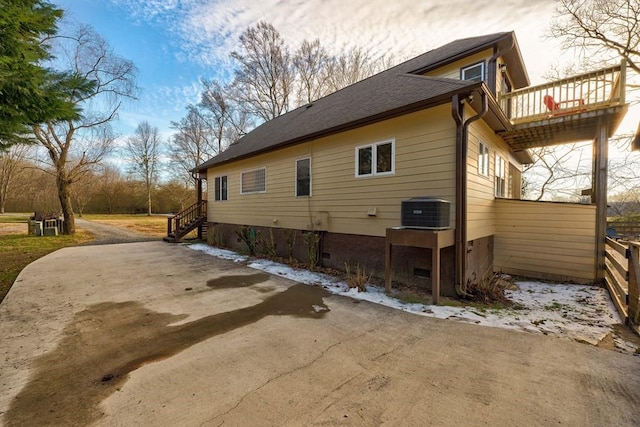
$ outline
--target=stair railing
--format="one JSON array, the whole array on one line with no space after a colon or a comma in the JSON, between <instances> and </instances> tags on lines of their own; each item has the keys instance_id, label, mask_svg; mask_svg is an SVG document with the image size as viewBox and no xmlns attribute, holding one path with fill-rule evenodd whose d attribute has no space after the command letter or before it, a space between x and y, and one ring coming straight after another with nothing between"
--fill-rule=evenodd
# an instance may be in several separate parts
<instances>
[{"instance_id":1,"label":"stair railing","mask_svg":"<svg viewBox=\"0 0 640 427\"><path fill-rule=\"evenodd\" d=\"M168 217L167 236L173 235L175 239L179 239L181 231L186 227L188 227L196 221L206 217L207 213L207 200L202 200L190 206L174 215Z\"/></svg>"}]
</instances>

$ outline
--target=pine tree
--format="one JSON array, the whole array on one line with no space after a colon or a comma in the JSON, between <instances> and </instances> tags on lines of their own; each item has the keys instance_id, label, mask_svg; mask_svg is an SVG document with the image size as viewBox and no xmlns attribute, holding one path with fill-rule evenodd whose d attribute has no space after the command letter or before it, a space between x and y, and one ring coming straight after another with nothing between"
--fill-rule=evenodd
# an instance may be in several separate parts
<instances>
[{"instance_id":1,"label":"pine tree","mask_svg":"<svg viewBox=\"0 0 640 427\"><path fill-rule=\"evenodd\" d=\"M85 82L75 76L50 70L40 65L50 57L47 40L56 34L56 24L64 12L43 0L0 0L0 150L16 142L27 142L30 131L29 125L44 122L78 118L80 112L68 99L69 89L85 86Z\"/></svg>"}]
</instances>

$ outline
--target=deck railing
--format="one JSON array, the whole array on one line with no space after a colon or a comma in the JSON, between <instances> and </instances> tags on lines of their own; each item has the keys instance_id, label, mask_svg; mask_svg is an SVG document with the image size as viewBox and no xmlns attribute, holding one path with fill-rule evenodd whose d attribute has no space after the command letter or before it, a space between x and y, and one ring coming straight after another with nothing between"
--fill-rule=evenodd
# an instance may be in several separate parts
<instances>
[{"instance_id":1,"label":"deck railing","mask_svg":"<svg viewBox=\"0 0 640 427\"><path fill-rule=\"evenodd\" d=\"M625 104L626 64L623 60L619 65L563 79L545 84L516 90L506 94L500 93L499 98L500 105L507 116L513 124L572 114L588 111L611 106L621 105Z\"/></svg>"}]
</instances>

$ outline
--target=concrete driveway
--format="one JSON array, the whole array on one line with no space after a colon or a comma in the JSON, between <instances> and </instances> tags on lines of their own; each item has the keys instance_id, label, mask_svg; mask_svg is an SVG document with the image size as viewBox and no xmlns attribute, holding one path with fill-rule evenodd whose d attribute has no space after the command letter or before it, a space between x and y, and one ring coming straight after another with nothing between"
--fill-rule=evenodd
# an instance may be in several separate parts
<instances>
[{"instance_id":1,"label":"concrete driveway","mask_svg":"<svg viewBox=\"0 0 640 427\"><path fill-rule=\"evenodd\" d=\"M337 425L507 425L640 426L640 358L559 339L416 316L379 306L325 294L321 288L302 285L175 245L149 242L62 249L33 263L22 272L0 308L0 416L5 425L152 425L156 426Z\"/></svg>"}]
</instances>

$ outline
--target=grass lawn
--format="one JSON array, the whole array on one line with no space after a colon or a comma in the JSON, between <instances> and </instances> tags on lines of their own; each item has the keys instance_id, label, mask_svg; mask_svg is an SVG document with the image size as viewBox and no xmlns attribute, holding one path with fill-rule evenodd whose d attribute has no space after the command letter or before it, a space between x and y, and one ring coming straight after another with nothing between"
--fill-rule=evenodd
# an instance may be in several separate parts
<instances>
[{"instance_id":1,"label":"grass lawn","mask_svg":"<svg viewBox=\"0 0 640 427\"><path fill-rule=\"evenodd\" d=\"M139 215L115 214L84 214L82 219L90 221L119 227L145 234L159 237L166 236L167 230L167 216L161 215L153 215L149 216L145 214Z\"/></svg>"},{"instance_id":2,"label":"grass lawn","mask_svg":"<svg viewBox=\"0 0 640 427\"><path fill-rule=\"evenodd\" d=\"M3 300L21 270L30 263L56 250L91 240L93 235L79 230L74 236L56 236L38 237L27 234L27 224L29 214L10 214L8 215L0 215L0 302Z\"/></svg>"}]
</instances>

